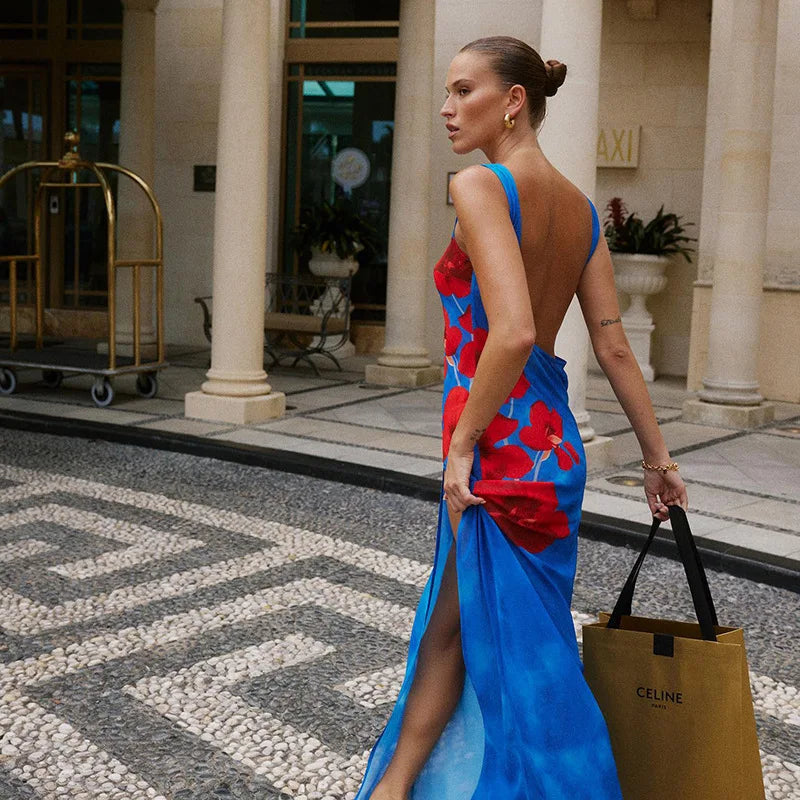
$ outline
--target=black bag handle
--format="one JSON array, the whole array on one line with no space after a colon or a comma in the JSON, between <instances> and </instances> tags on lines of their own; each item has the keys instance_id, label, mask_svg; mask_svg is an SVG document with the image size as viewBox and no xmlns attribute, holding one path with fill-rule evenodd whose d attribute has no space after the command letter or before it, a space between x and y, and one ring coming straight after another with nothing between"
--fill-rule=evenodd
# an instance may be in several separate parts
<instances>
[{"instance_id":1,"label":"black bag handle","mask_svg":"<svg viewBox=\"0 0 800 800\"><path fill-rule=\"evenodd\" d=\"M716 641L715 627L718 623L716 612L704 568L684 511L680 506L670 505L669 512L673 533L688 582L696 614L703 639L710 641ZM654 517L648 538L633 567L621 592L607 625L610 628L619 628L622 615L631 616L633 596L639 572L660 525L660 520Z\"/></svg>"}]
</instances>

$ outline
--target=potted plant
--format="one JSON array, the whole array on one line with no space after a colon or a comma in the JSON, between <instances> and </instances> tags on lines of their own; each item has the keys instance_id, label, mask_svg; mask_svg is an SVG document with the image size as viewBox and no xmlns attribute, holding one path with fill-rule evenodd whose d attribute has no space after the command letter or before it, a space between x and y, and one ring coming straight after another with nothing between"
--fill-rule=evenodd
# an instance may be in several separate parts
<instances>
[{"instance_id":1,"label":"potted plant","mask_svg":"<svg viewBox=\"0 0 800 800\"><path fill-rule=\"evenodd\" d=\"M363 251L375 251L377 247L377 231L357 213L348 198L340 197L333 203L324 201L301 208L300 219L292 234L292 243L301 257L308 260L309 269L314 275L324 278L327 284L326 291L311 304L312 313L322 316L330 314L336 317L347 317L340 284L342 279L351 279L359 267L356 255ZM339 354L346 357L356 352L354 346L349 341L342 345L336 344ZM315 337L311 345L321 344L319 337Z\"/></svg>"},{"instance_id":2,"label":"potted plant","mask_svg":"<svg viewBox=\"0 0 800 800\"><path fill-rule=\"evenodd\" d=\"M344 277L354 274L358 268L356 254L366 249L375 250L377 232L357 213L348 199L339 197L334 203L323 201L301 209L300 220L293 232L293 245L300 255L309 259L309 268L313 274L329 277Z\"/></svg>"},{"instance_id":3,"label":"potted plant","mask_svg":"<svg viewBox=\"0 0 800 800\"><path fill-rule=\"evenodd\" d=\"M607 214L604 231L609 249L613 253L638 254L661 256L668 256L674 253L682 254L691 264L689 253L694 251L681 243L698 240L684 235L684 226L680 222L681 217L673 213L664 214L662 205L654 218L646 224L633 213L629 213L621 198L613 197L606 206ZM686 227L695 223L685 223Z\"/></svg>"},{"instance_id":4,"label":"potted plant","mask_svg":"<svg viewBox=\"0 0 800 800\"><path fill-rule=\"evenodd\" d=\"M673 254L680 254L691 264L690 252L694 250L685 243L698 240L685 235L685 228L695 223L681 223L681 217L673 213L664 213L663 203L653 219L645 224L635 213L629 213L621 198L613 197L607 205L604 232L613 261L616 287L630 296L631 304L622 316L622 321L645 380L652 381L655 375L650 359L651 335L655 327L645 303L646 297L662 291L667 283L665 268Z\"/></svg>"}]
</instances>

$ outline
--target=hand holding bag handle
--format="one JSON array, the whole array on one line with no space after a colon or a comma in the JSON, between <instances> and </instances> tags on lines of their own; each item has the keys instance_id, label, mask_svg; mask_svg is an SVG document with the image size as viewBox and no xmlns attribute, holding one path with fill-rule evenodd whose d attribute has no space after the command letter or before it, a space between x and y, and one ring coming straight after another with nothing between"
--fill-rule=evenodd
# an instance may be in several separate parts
<instances>
[{"instance_id":1,"label":"hand holding bag handle","mask_svg":"<svg viewBox=\"0 0 800 800\"><path fill-rule=\"evenodd\" d=\"M714 626L718 624L716 612L707 579L694 538L691 533L685 513L680 506L670 505L669 511L673 534L678 547L679 555L687 578L703 640L716 641ZM622 590L607 625L608 628L619 628L622 616L631 614L633 596L639 572L660 524L658 519L654 518L648 538L634 565Z\"/></svg>"}]
</instances>

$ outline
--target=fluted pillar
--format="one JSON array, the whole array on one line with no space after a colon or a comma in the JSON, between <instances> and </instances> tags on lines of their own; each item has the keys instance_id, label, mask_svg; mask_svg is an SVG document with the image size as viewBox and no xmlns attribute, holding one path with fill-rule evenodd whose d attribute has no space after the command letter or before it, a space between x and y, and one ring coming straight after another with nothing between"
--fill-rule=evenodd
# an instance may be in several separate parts
<instances>
[{"instance_id":1,"label":"fluted pillar","mask_svg":"<svg viewBox=\"0 0 800 800\"><path fill-rule=\"evenodd\" d=\"M566 82L555 97L548 99L547 117L538 138L543 151L553 165L590 197L594 197L596 182L596 156L598 121L600 55L602 21L602 0L543 0L540 53L543 59L557 59L567 65L568 71ZM586 393L588 362L588 333L577 299L573 299L556 342L556 352L567 361L570 407L574 415L593 466L598 466L609 459L610 439L597 437L592 427L586 405Z\"/></svg>"},{"instance_id":2,"label":"fluted pillar","mask_svg":"<svg viewBox=\"0 0 800 800\"><path fill-rule=\"evenodd\" d=\"M152 186L154 173L155 30L155 11L159 0L123 0L123 20L121 74L119 164L132 170ZM126 178L121 178L118 184L117 205L118 217L117 252L120 259L153 258L154 224L152 208L142 190ZM117 271L116 304L116 351L124 355L133 355L133 282L130 268ZM141 295L140 340L143 358L156 358L153 298L153 269L141 269Z\"/></svg>"},{"instance_id":3,"label":"fluted pillar","mask_svg":"<svg viewBox=\"0 0 800 800\"><path fill-rule=\"evenodd\" d=\"M285 395L272 391L263 368L263 333L267 232L267 205L269 77L268 65L269 4L260 0L224 0L222 58L217 155L217 173L214 221L213 312L211 367L201 391L186 394L186 416L242 424L253 423L284 414Z\"/></svg>"},{"instance_id":4,"label":"fluted pillar","mask_svg":"<svg viewBox=\"0 0 800 800\"><path fill-rule=\"evenodd\" d=\"M759 394L758 369L759 333L766 237L775 71L776 0L714 0L710 70L724 75L721 85L723 122L716 241L714 255L707 363L699 400L686 402L683 416L692 421L750 427L771 420L775 409Z\"/></svg>"},{"instance_id":5,"label":"fluted pillar","mask_svg":"<svg viewBox=\"0 0 800 800\"><path fill-rule=\"evenodd\" d=\"M424 343L426 294L430 289L430 268L428 257L430 174L430 143L433 109L432 77L433 73L435 4L430 0L401 0L391 184L386 311L385 345L376 363L368 365L365 370L367 382L385 385L418 386L441 381L441 367L433 366Z\"/></svg>"}]
</instances>

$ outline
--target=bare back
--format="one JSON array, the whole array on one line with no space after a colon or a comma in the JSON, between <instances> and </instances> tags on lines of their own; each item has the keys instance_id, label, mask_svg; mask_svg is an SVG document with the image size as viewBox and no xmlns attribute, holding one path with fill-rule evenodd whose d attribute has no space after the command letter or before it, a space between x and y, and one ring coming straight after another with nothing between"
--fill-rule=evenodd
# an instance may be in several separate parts
<instances>
[{"instance_id":1,"label":"bare back","mask_svg":"<svg viewBox=\"0 0 800 800\"><path fill-rule=\"evenodd\" d=\"M522 234L520 247L525 270L531 306L536 324L536 344L546 351L553 352L557 334L577 288L590 249L592 238L592 211L585 195L543 157L537 163L531 164L529 159L510 160L506 165L511 172L517 187L520 205Z\"/></svg>"},{"instance_id":2,"label":"bare back","mask_svg":"<svg viewBox=\"0 0 800 800\"><path fill-rule=\"evenodd\" d=\"M516 181L520 198L522 229L521 249L537 331L537 344L552 353L557 334L577 288L590 248L592 236L592 211L585 195L549 163L545 162L540 166L518 169L510 165Z\"/></svg>"}]
</instances>

